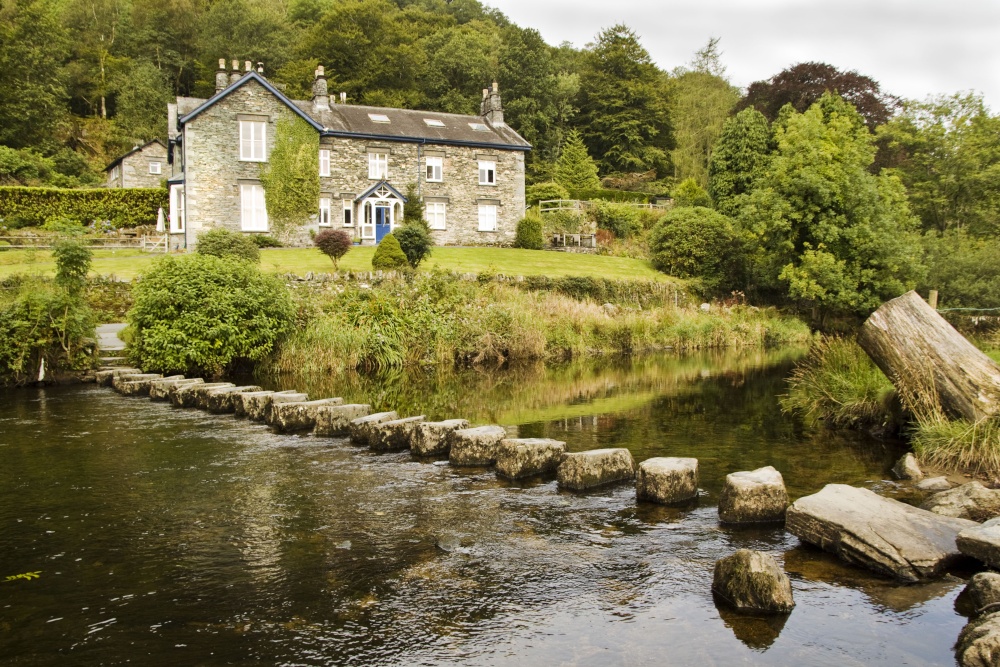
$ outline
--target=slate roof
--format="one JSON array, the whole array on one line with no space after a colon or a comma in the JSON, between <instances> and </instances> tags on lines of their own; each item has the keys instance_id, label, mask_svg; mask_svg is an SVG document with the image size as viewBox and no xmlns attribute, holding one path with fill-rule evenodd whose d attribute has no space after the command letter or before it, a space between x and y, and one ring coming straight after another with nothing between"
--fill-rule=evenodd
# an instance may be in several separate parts
<instances>
[{"instance_id":1,"label":"slate roof","mask_svg":"<svg viewBox=\"0 0 1000 667\"><path fill-rule=\"evenodd\" d=\"M166 146L158 139L154 139L140 146L136 146L131 150L117 158L105 167L104 171L108 171L128 157L134 154L142 151L149 146L153 144L159 144L166 152Z\"/></svg>"},{"instance_id":2,"label":"slate roof","mask_svg":"<svg viewBox=\"0 0 1000 667\"><path fill-rule=\"evenodd\" d=\"M252 71L209 99L177 97L178 127L189 122L216 103L250 81L257 81L297 114L318 130L323 136L344 137L386 141L401 141L527 151L532 146L511 128L505 125L493 125L480 116L403 109L336 104L332 95L330 110L315 113L311 101L290 100L261 75ZM388 122L375 122L368 114L380 114L388 117ZM440 121L444 127L429 126L424 119ZM471 124L476 124L485 129L474 129Z\"/></svg>"}]
</instances>

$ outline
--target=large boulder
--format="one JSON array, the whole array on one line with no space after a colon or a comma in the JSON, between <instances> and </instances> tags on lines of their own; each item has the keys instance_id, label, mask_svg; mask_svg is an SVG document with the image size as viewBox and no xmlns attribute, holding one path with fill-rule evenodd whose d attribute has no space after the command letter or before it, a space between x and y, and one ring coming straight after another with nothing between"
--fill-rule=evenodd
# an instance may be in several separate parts
<instances>
[{"instance_id":1,"label":"large boulder","mask_svg":"<svg viewBox=\"0 0 1000 667\"><path fill-rule=\"evenodd\" d=\"M496 461L497 448L500 442L507 437L506 431L503 427L495 425L483 426L456 430L451 432L448 437L449 445L449 461L451 465L460 466L486 466L493 465Z\"/></svg>"},{"instance_id":2,"label":"large boulder","mask_svg":"<svg viewBox=\"0 0 1000 667\"><path fill-rule=\"evenodd\" d=\"M349 427L351 420L369 415L372 407L367 404L343 404L341 405L330 405L320 406L316 411L316 424L313 432L315 436L328 437L341 437L349 434Z\"/></svg>"},{"instance_id":3,"label":"large boulder","mask_svg":"<svg viewBox=\"0 0 1000 667\"><path fill-rule=\"evenodd\" d=\"M469 422L464 419L452 419L436 422L423 422L417 425L411 435L411 453L418 456L438 456L448 454L450 444L449 437L453 431L469 428Z\"/></svg>"},{"instance_id":4,"label":"large boulder","mask_svg":"<svg viewBox=\"0 0 1000 667\"><path fill-rule=\"evenodd\" d=\"M1000 569L1000 518L994 518L980 525L973 524L960 532L956 538L957 547L963 554L976 559L995 569Z\"/></svg>"},{"instance_id":5,"label":"large boulder","mask_svg":"<svg viewBox=\"0 0 1000 667\"><path fill-rule=\"evenodd\" d=\"M572 490L584 490L616 482L635 479L635 462L629 450L624 448L608 448L567 454L557 470L557 479L560 487Z\"/></svg>"},{"instance_id":6,"label":"large boulder","mask_svg":"<svg viewBox=\"0 0 1000 667\"><path fill-rule=\"evenodd\" d=\"M373 425L369 442L370 449L377 451L391 451L409 448L411 435L414 430L425 417L417 416L386 421Z\"/></svg>"},{"instance_id":7,"label":"large boulder","mask_svg":"<svg viewBox=\"0 0 1000 667\"><path fill-rule=\"evenodd\" d=\"M272 398L270 417L267 422L276 433L288 433L312 430L315 427L318 409L323 406L343 404L343 399L339 397L307 401L292 402L276 401Z\"/></svg>"},{"instance_id":8,"label":"large boulder","mask_svg":"<svg viewBox=\"0 0 1000 667\"><path fill-rule=\"evenodd\" d=\"M746 549L741 549L730 556L718 560L715 564L712 591L740 611L774 613L789 613L795 605L789 578L771 555Z\"/></svg>"},{"instance_id":9,"label":"large boulder","mask_svg":"<svg viewBox=\"0 0 1000 667\"><path fill-rule=\"evenodd\" d=\"M988 489L979 482L973 481L955 488L935 494L922 504L922 508L944 516L968 519L979 522L986 521L1000 515L1000 490Z\"/></svg>"},{"instance_id":10,"label":"large boulder","mask_svg":"<svg viewBox=\"0 0 1000 667\"><path fill-rule=\"evenodd\" d=\"M907 453L896 462L891 472L897 479L904 480L919 481L923 479L924 475L920 468L914 453Z\"/></svg>"},{"instance_id":11,"label":"large boulder","mask_svg":"<svg viewBox=\"0 0 1000 667\"><path fill-rule=\"evenodd\" d=\"M642 461L638 466L636 478L636 498L664 504L673 504L686 502L698 497L698 460L694 458L668 457L657 457Z\"/></svg>"},{"instance_id":12,"label":"large boulder","mask_svg":"<svg viewBox=\"0 0 1000 667\"><path fill-rule=\"evenodd\" d=\"M170 392L172 388L185 385L204 383L203 378L185 378L182 376L176 379L170 378L165 378L161 380L155 380L150 383L149 396L152 401L168 401L170 398Z\"/></svg>"},{"instance_id":13,"label":"large boulder","mask_svg":"<svg viewBox=\"0 0 1000 667\"><path fill-rule=\"evenodd\" d=\"M950 564L961 558L955 539L963 529L978 526L972 521L941 516L876 494L872 491L839 484L829 484L819 492L799 499L788 508L785 525L788 531L802 540L835 554L846 561L907 582L916 582L940 575Z\"/></svg>"},{"instance_id":14,"label":"large boulder","mask_svg":"<svg viewBox=\"0 0 1000 667\"><path fill-rule=\"evenodd\" d=\"M498 444L496 452L496 474L509 479L519 479L556 470L560 464L565 452L565 443L552 439L535 438L515 439L505 438Z\"/></svg>"},{"instance_id":15,"label":"large boulder","mask_svg":"<svg viewBox=\"0 0 1000 667\"><path fill-rule=\"evenodd\" d=\"M352 420L349 425L349 436L351 441L355 444L367 447L370 445L374 427L380 423L393 420L398 419L398 415L394 410L366 415Z\"/></svg>"},{"instance_id":16,"label":"large boulder","mask_svg":"<svg viewBox=\"0 0 1000 667\"><path fill-rule=\"evenodd\" d=\"M956 661L960 667L997 667L1000 663L1000 612L995 612L981 617L967 624L960 634L956 646Z\"/></svg>"},{"instance_id":17,"label":"large boulder","mask_svg":"<svg viewBox=\"0 0 1000 667\"><path fill-rule=\"evenodd\" d=\"M991 611L1000 611L1000 574L993 572L980 572L971 577L966 587L966 592L975 610L981 610L988 606L997 605L997 607L991 607Z\"/></svg>"},{"instance_id":18,"label":"large boulder","mask_svg":"<svg viewBox=\"0 0 1000 667\"><path fill-rule=\"evenodd\" d=\"M783 521L788 503L788 497L781 473L770 466L752 470L727 474L721 494L718 509L720 520L725 523L737 524L758 523L775 523Z\"/></svg>"},{"instance_id":19,"label":"large boulder","mask_svg":"<svg viewBox=\"0 0 1000 667\"><path fill-rule=\"evenodd\" d=\"M246 385L242 386L224 387L208 391L205 400L205 409L209 412L215 414L229 414L235 411L236 396L241 393L261 391L261 387L253 385Z\"/></svg>"}]
</instances>

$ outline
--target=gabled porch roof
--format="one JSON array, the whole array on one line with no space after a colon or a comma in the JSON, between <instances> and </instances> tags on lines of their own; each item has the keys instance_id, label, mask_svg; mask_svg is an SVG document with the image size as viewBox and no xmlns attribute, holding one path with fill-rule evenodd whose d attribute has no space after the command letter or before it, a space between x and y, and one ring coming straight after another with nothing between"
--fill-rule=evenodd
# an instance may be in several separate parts
<instances>
[{"instance_id":1,"label":"gabled porch roof","mask_svg":"<svg viewBox=\"0 0 1000 667\"><path fill-rule=\"evenodd\" d=\"M372 186L354 200L356 204L369 197L380 188L383 187L387 188L390 192L404 203L408 203L408 198L402 194L386 180L381 180Z\"/></svg>"}]
</instances>

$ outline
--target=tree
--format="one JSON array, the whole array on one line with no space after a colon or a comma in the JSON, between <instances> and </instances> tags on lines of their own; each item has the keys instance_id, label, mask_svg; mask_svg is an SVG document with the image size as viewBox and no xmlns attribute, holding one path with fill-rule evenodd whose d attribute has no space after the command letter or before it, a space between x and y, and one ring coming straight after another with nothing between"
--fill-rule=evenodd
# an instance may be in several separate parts
<instances>
[{"instance_id":1,"label":"tree","mask_svg":"<svg viewBox=\"0 0 1000 667\"><path fill-rule=\"evenodd\" d=\"M116 94L115 121L126 146L140 145L157 138L165 142L167 137L166 117L164 113L167 104L172 101L170 85L165 74L151 62L147 60L134 61L119 75L114 78L114 87Z\"/></svg>"},{"instance_id":2,"label":"tree","mask_svg":"<svg viewBox=\"0 0 1000 667\"><path fill-rule=\"evenodd\" d=\"M427 223L425 219L425 205L418 192L416 183L410 183L407 187L407 200L404 204L403 211L403 215L405 223L415 223L427 227Z\"/></svg>"},{"instance_id":3,"label":"tree","mask_svg":"<svg viewBox=\"0 0 1000 667\"><path fill-rule=\"evenodd\" d=\"M882 92L877 81L855 71L843 72L826 63L808 62L795 65L780 72L768 80L755 82L750 85L745 96L736 104L736 109L757 108L770 122L776 120L782 107L789 103L798 112L803 112L827 93L835 93L854 106L861 115L870 130L887 122L898 105L898 100L893 96Z\"/></svg>"},{"instance_id":4,"label":"tree","mask_svg":"<svg viewBox=\"0 0 1000 667\"><path fill-rule=\"evenodd\" d=\"M596 163L587 151L579 132L573 130L568 135L556 165L555 181L569 191L601 188Z\"/></svg>"},{"instance_id":5,"label":"tree","mask_svg":"<svg viewBox=\"0 0 1000 667\"><path fill-rule=\"evenodd\" d=\"M413 223L408 223L394 231L393 235L409 264L414 269L431 254L432 246L432 241L425 222L421 221Z\"/></svg>"},{"instance_id":6,"label":"tree","mask_svg":"<svg viewBox=\"0 0 1000 667\"><path fill-rule=\"evenodd\" d=\"M741 237L731 219L709 208L697 207L676 208L668 212L653 229L650 239L650 249L654 268L679 278L699 278L702 282L702 290L706 296L727 292L737 286L743 261Z\"/></svg>"},{"instance_id":7,"label":"tree","mask_svg":"<svg viewBox=\"0 0 1000 667\"><path fill-rule=\"evenodd\" d=\"M738 205L738 197L750 191L754 183L762 174L767 164L771 141L771 131L769 123L761 113L752 108L745 109L726 121L713 151L708 170L708 191L718 211L733 216Z\"/></svg>"},{"instance_id":8,"label":"tree","mask_svg":"<svg viewBox=\"0 0 1000 667\"><path fill-rule=\"evenodd\" d=\"M409 261L401 247L399 242L393 233L388 233L378 245L372 259L372 267L376 270L393 270L403 268L409 265Z\"/></svg>"},{"instance_id":9,"label":"tree","mask_svg":"<svg viewBox=\"0 0 1000 667\"><path fill-rule=\"evenodd\" d=\"M679 208L688 207L711 207L712 201L708 193L697 182L694 178L688 178L677 185L671 192L671 197L674 202L674 206Z\"/></svg>"},{"instance_id":10,"label":"tree","mask_svg":"<svg viewBox=\"0 0 1000 667\"><path fill-rule=\"evenodd\" d=\"M78 239L68 236L57 241L53 247L53 255L56 261L57 270L55 280L56 284L66 289L70 295L76 297L82 290L85 285L92 259L92 251L88 248Z\"/></svg>"},{"instance_id":11,"label":"tree","mask_svg":"<svg viewBox=\"0 0 1000 667\"><path fill-rule=\"evenodd\" d=\"M346 232L342 230L337 230L327 229L318 233L313 240L316 247L331 259L334 265L335 270L337 270L339 261L351 248L353 244L351 236Z\"/></svg>"},{"instance_id":12,"label":"tree","mask_svg":"<svg viewBox=\"0 0 1000 667\"><path fill-rule=\"evenodd\" d=\"M581 76L579 103L580 113L576 123L591 154L599 156L599 167L604 172L642 172L654 169L661 175L669 172L669 150L674 146L665 80L634 32L625 25L619 24L602 31L587 54L585 69Z\"/></svg>"}]
</instances>

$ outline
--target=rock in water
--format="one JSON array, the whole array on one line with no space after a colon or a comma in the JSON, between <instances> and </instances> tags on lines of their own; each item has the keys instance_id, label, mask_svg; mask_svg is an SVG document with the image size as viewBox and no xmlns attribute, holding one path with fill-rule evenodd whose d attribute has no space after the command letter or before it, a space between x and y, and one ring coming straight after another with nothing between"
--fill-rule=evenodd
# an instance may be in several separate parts
<instances>
[{"instance_id":1,"label":"rock in water","mask_svg":"<svg viewBox=\"0 0 1000 667\"><path fill-rule=\"evenodd\" d=\"M758 551L741 549L732 555L717 561L715 565L712 590L740 611L750 611L774 613L786 613L791 611L795 605L789 579L772 556Z\"/></svg>"},{"instance_id":2,"label":"rock in water","mask_svg":"<svg viewBox=\"0 0 1000 667\"><path fill-rule=\"evenodd\" d=\"M1000 568L1000 518L994 518L980 525L973 525L959 533L957 537L957 547L963 554L981 561L993 568Z\"/></svg>"},{"instance_id":3,"label":"rock in water","mask_svg":"<svg viewBox=\"0 0 1000 667\"><path fill-rule=\"evenodd\" d=\"M892 469L892 473L897 479L918 481L924 478L924 476L913 453L908 453L899 459Z\"/></svg>"},{"instance_id":4,"label":"rock in water","mask_svg":"<svg viewBox=\"0 0 1000 667\"><path fill-rule=\"evenodd\" d=\"M629 450L624 448L610 448L567 454L557 469L557 479L560 487L578 491L616 482L635 479L635 462Z\"/></svg>"},{"instance_id":5,"label":"rock in water","mask_svg":"<svg viewBox=\"0 0 1000 667\"><path fill-rule=\"evenodd\" d=\"M497 447L496 471L498 475L510 479L519 479L556 470L560 463L565 452L565 443L557 440L537 438L528 438L524 439L503 439Z\"/></svg>"},{"instance_id":6,"label":"rock in water","mask_svg":"<svg viewBox=\"0 0 1000 667\"><path fill-rule=\"evenodd\" d=\"M973 576L969 581L966 588L967 593L976 610L981 610L989 605L1000 605L1000 574L992 572L980 572ZM993 611L1000 611L999 607Z\"/></svg>"},{"instance_id":7,"label":"rock in water","mask_svg":"<svg viewBox=\"0 0 1000 667\"><path fill-rule=\"evenodd\" d=\"M940 476L921 480L916 486L920 491L936 492L945 491L951 489L952 485L945 476Z\"/></svg>"},{"instance_id":8,"label":"rock in water","mask_svg":"<svg viewBox=\"0 0 1000 667\"><path fill-rule=\"evenodd\" d=\"M956 657L958 664L962 667L995 667L1000 664L1000 611L982 617L967 624L960 634L956 646Z\"/></svg>"},{"instance_id":9,"label":"rock in water","mask_svg":"<svg viewBox=\"0 0 1000 667\"><path fill-rule=\"evenodd\" d=\"M799 499L787 509L786 530L799 538L835 554L844 560L896 578L906 582L917 582L941 574L948 565L962 557L955 542L957 536L964 529L978 526L969 520L941 516L876 494L868 490L839 484L829 484L819 492Z\"/></svg>"},{"instance_id":10,"label":"rock in water","mask_svg":"<svg viewBox=\"0 0 1000 667\"><path fill-rule=\"evenodd\" d=\"M935 494L922 504L922 508L944 516L967 519L980 522L989 520L1000 515L1000 490L988 489L980 483L974 481L949 490Z\"/></svg>"},{"instance_id":11,"label":"rock in water","mask_svg":"<svg viewBox=\"0 0 1000 667\"><path fill-rule=\"evenodd\" d=\"M447 455L450 447L449 436L451 432L468 428L470 425L468 421L463 419L452 419L438 422L425 422L418 424L411 436L411 452L417 456L426 456Z\"/></svg>"},{"instance_id":12,"label":"rock in water","mask_svg":"<svg viewBox=\"0 0 1000 667\"><path fill-rule=\"evenodd\" d=\"M685 502L697 497L698 489L698 462L696 458L658 457L642 461L638 467L636 481L636 492L637 498L664 504L669 504Z\"/></svg>"},{"instance_id":13,"label":"rock in water","mask_svg":"<svg viewBox=\"0 0 1000 667\"><path fill-rule=\"evenodd\" d=\"M781 473L770 465L753 471L738 472L727 475L718 506L720 520L725 523L741 524L746 523L762 523L781 522L785 517L785 512L788 505L788 497Z\"/></svg>"},{"instance_id":14,"label":"rock in water","mask_svg":"<svg viewBox=\"0 0 1000 667\"><path fill-rule=\"evenodd\" d=\"M490 466L496 463L497 449L501 441L506 438L506 432L503 427L496 425L489 425L451 431L448 435L449 461L453 466Z\"/></svg>"}]
</instances>

